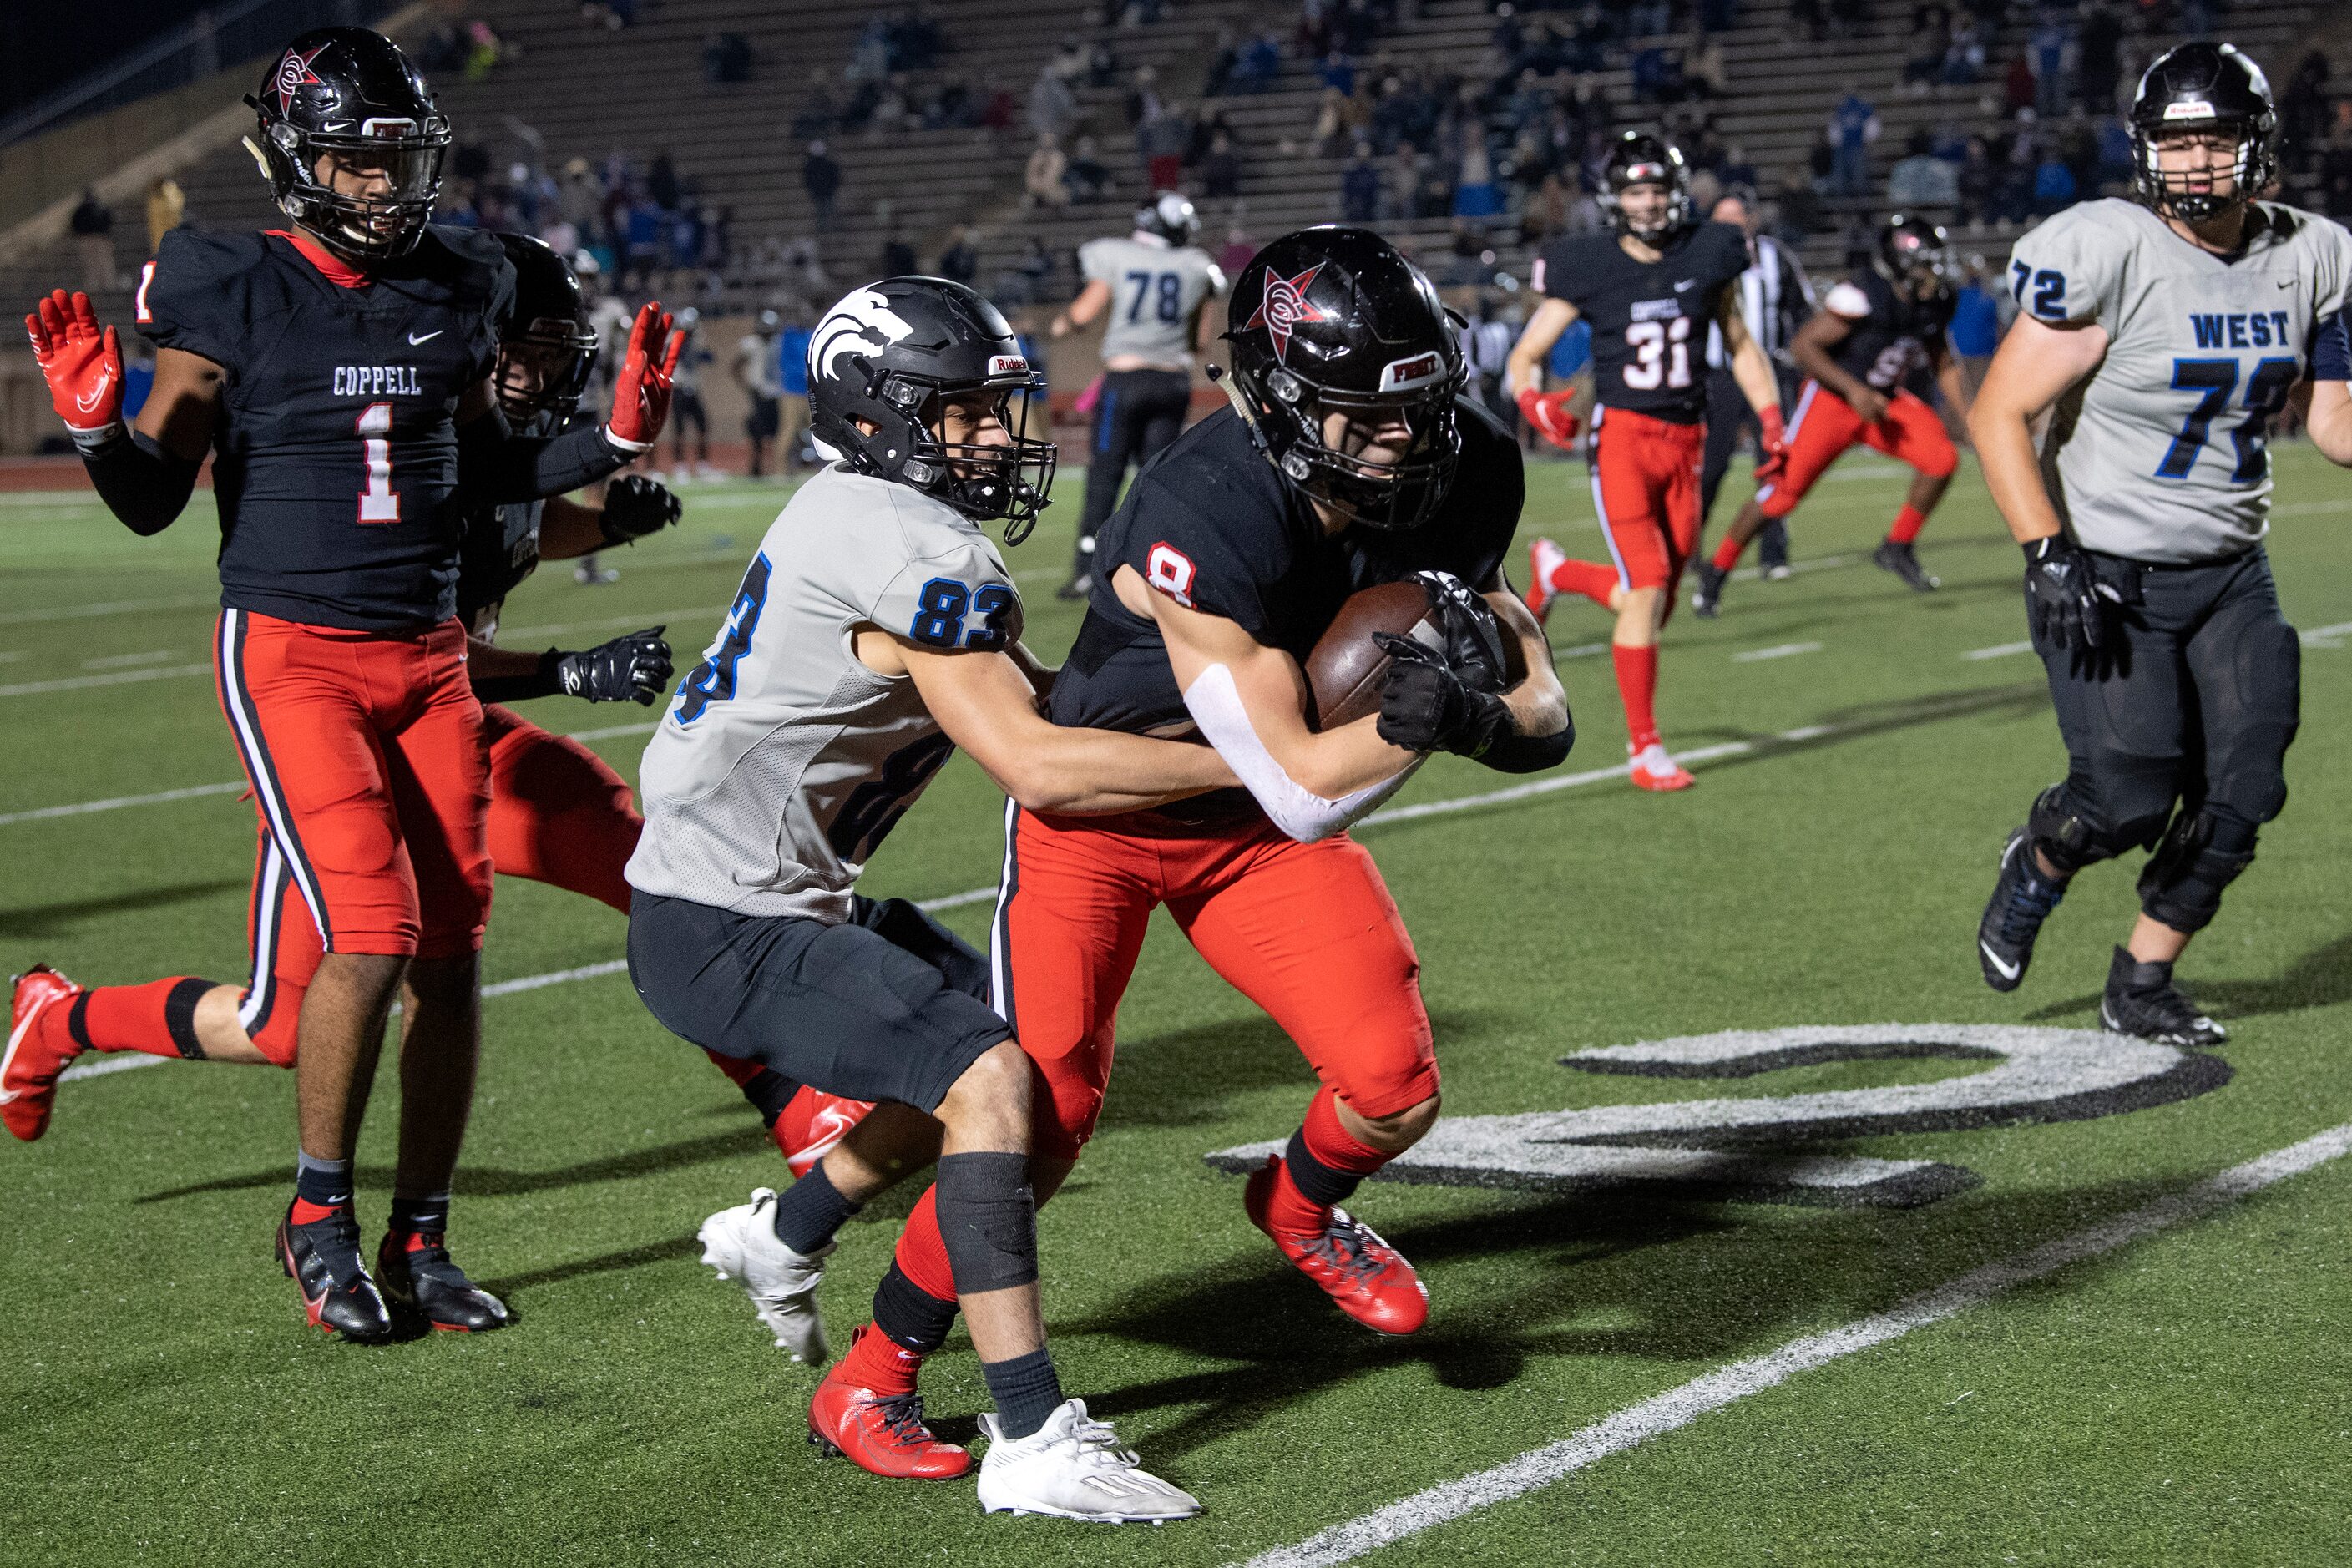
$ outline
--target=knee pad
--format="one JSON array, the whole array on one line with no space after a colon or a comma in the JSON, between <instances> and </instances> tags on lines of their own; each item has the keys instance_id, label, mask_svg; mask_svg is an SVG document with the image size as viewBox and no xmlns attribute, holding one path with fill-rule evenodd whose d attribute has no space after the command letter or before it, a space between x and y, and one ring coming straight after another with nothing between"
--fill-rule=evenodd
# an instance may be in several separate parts
<instances>
[{"instance_id":1,"label":"knee pad","mask_svg":"<svg viewBox=\"0 0 2352 1568\"><path fill-rule=\"evenodd\" d=\"M2027 826L2031 840L2053 867L2067 876L2084 867L2156 842L2163 832L2172 798L2168 784L2164 790L2128 788L2108 792L2116 804L2104 806L2070 779L2045 790L2035 801Z\"/></svg>"},{"instance_id":2,"label":"knee pad","mask_svg":"<svg viewBox=\"0 0 2352 1568\"><path fill-rule=\"evenodd\" d=\"M2209 805L2192 811L2184 806L2172 822L2143 871L2137 887L2144 913L2180 932L2196 932L2209 923L2218 911L2224 889L2244 871L2254 857L2259 827L2232 812L2218 811Z\"/></svg>"}]
</instances>

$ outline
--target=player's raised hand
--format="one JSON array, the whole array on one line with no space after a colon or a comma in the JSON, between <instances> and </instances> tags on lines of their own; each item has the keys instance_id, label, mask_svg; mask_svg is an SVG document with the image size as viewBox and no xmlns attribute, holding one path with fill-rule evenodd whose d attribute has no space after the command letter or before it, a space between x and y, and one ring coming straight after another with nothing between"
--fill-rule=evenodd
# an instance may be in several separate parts
<instances>
[{"instance_id":1,"label":"player's raised hand","mask_svg":"<svg viewBox=\"0 0 2352 1568\"><path fill-rule=\"evenodd\" d=\"M1783 420L1778 405L1759 412L1759 454L1753 476L1759 486L1773 483L1784 475L1789 458Z\"/></svg>"},{"instance_id":2,"label":"player's raised hand","mask_svg":"<svg viewBox=\"0 0 2352 1568\"><path fill-rule=\"evenodd\" d=\"M593 701L631 700L651 707L667 689L673 671L672 652L663 634L667 627L656 626L625 635L593 648L557 656L553 669L563 693Z\"/></svg>"},{"instance_id":3,"label":"player's raised hand","mask_svg":"<svg viewBox=\"0 0 2352 1568\"><path fill-rule=\"evenodd\" d=\"M670 405L675 372L686 335L672 332L672 317L661 310L658 301L648 301L635 318L624 362L615 381L607 432L616 446L632 452L647 449L662 431Z\"/></svg>"},{"instance_id":4,"label":"player's raised hand","mask_svg":"<svg viewBox=\"0 0 2352 1568\"><path fill-rule=\"evenodd\" d=\"M25 321L36 359L48 385L54 406L79 444L94 445L110 437L121 428L122 363L115 329L100 326L87 293L58 290L40 301Z\"/></svg>"},{"instance_id":5,"label":"player's raised hand","mask_svg":"<svg viewBox=\"0 0 2352 1568\"><path fill-rule=\"evenodd\" d=\"M1531 387L1518 392L1517 404L1524 418L1550 444L1561 449L1570 449L1580 424L1567 405L1574 395L1570 390L1543 395Z\"/></svg>"},{"instance_id":6,"label":"player's raised hand","mask_svg":"<svg viewBox=\"0 0 2352 1568\"><path fill-rule=\"evenodd\" d=\"M607 488L599 524L604 540L614 545L629 543L678 522L683 509L679 499L664 485L646 476L629 474L614 479Z\"/></svg>"}]
</instances>

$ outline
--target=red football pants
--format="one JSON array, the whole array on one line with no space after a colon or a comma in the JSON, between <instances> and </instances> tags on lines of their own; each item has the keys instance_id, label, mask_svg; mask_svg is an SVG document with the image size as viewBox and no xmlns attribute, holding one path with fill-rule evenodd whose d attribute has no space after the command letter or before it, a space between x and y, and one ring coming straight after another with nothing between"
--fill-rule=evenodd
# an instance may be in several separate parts
<instances>
[{"instance_id":1,"label":"red football pants","mask_svg":"<svg viewBox=\"0 0 2352 1568\"><path fill-rule=\"evenodd\" d=\"M1384 1118L1428 1100L1439 1088L1431 1027L1418 986L1418 957L1370 855L1346 835L1307 845L1292 841L1267 824L1225 835L1164 837L1122 830L1132 817L1045 817L1008 805L1010 852L991 945L996 1005L1037 1067L1049 1099L1040 1106L1034 1150L1046 1157L1074 1159L1098 1121L1112 1064L1116 1015L1154 908L1164 903L1202 957L1288 1033L1320 1079L1361 1117Z\"/></svg>"},{"instance_id":2,"label":"red football pants","mask_svg":"<svg viewBox=\"0 0 2352 1568\"><path fill-rule=\"evenodd\" d=\"M1623 589L1673 589L1696 547L1701 523L1700 475L1705 442L1704 424L1679 425L1625 409L1596 407L1593 416L1592 487L1596 510Z\"/></svg>"},{"instance_id":3,"label":"red football pants","mask_svg":"<svg viewBox=\"0 0 2352 1568\"><path fill-rule=\"evenodd\" d=\"M501 706L482 709L490 795L486 827L490 856L497 870L600 900L625 915L630 894L623 872L643 829L628 784L585 744L540 729ZM276 1063L291 1065L303 994L322 952L315 923L303 918L292 867L271 836L264 812L249 918L254 969L241 1001L239 1018L257 1047Z\"/></svg>"},{"instance_id":4,"label":"red football pants","mask_svg":"<svg viewBox=\"0 0 2352 1568\"><path fill-rule=\"evenodd\" d=\"M1787 431L1788 463L1780 478L1758 490L1757 501L1765 517L1786 517L1824 472L1857 442L1905 462L1928 478L1947 478L1958 468L1958 455L1941 420L1929 405L1908 391L1898 390L1891 395L1886 415L1879 421L1866 424L1843 398L1810 379L1804 385Z\"/></svg>"}]
</instances>

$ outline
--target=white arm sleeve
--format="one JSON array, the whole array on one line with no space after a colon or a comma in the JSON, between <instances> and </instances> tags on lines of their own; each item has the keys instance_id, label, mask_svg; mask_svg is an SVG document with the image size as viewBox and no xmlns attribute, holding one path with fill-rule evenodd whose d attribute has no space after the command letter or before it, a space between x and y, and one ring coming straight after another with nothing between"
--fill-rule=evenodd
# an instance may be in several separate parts
<instances>
[{"instance_id":1,"label":"white arm sleeve","mask_svg":"<svg viewBox=\"0 0 2352 1568\"><path fill-rule=\"evenodd\" d=\"M1417 757L1392 777L1335 800L1323 797L1293 782L1255 731L1229 668L1219 663L1207 668L1183 693L1185 704L1202 733L1246 787L1276 826L1295 840L1311 843L1343 830L1386 801L1412 775L1423 759Z\"/></svg>"}]
</instances>

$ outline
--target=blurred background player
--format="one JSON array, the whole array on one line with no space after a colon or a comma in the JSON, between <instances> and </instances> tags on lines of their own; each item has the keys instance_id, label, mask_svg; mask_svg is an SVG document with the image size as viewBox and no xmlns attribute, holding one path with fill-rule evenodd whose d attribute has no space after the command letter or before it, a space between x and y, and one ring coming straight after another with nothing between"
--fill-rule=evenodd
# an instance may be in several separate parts
<instances>
[{"instance_id":1,"label":"blurred background player","mask_svg":"<svg viewBox=\"0 0 2352 1568\"><path fill-rule=\"evenodd\" d=\"M1191 202L1180 193L1162 191L1138 211L1130 236L1090 240L1077 252L1084 286L1076 298L1049 323L1049 337L1058 340L1103 318L1105 326L1100 350L1104 371L1088 449L1086 491L1071 576L1056 596L1066 600L1084 599L1090 592L1095 536L1115 506L1130 466L1139 470L1181 432L1190 406L1195 351L1206 346L1206 302L1223 292L1225 281L1213 259L1194 244L1201 225Z\"/></svg>"},{"instance_id":2,"label":"blurred background player","mask_svg":"<svg viewBox=\"0 0 2352 1568\"><path fill-rule=\"evenodd\" d=\"M782 394L778 343L782 324L778 311L764 308L754 320L753 330L739 339L732 366L735 380L749 400L745 428L749 445L748 476L756 479L765 475L771 444L781 430L780 399Z\"/></svg>"},{"instance_id":3,"label":"blurred background player","mask_svg":"<svg viewBox=\"0 0 2352 1568\"><path fill-rule=\"evenodd\" d=\"M717 477L709 458L709 426L707 410L699 392L701 374L716 357L697 333L700 313L689 306L678 313L674 327L684 341L674 381L671 415L672 449L671 480L681 484L696 478ZM695 437L694 459L689 466L688 438L689 428Z\"/></svg>"},{"instance_id":4,"label":"blurred background player","mask_svg":"<svg viewBox=\"0 0 2352 1568\"><path fill-rule=\"evenodd\" d=\"M1629 732L1630 777L1645 791L1679 791L1696 782L1664 748L1654 715L1659 637L1700 531L1699 481L1707 394L1703 356L1710 329L1721 331L1735 377L1759 421L1763 454L1759 474L1776 472L1782 447L1778 385L1770 362L1748 332L1735 284L1750 264L1744 233L1727 223L1692 221L1685 165L1679 152L1658 134L1627 131L1611 145L1603 200L1614 221L1612 231L1567 237L1549 245L1534 268L1532 288L1544 298L1509 358L1511 383L1547 435L1566 414L1539 396L1541 367L1558 338L1577 320L1591 323L1595 370L1591 445L1592 490L1611 563L1575 562L1548 538L1534 542L1527 605L1541 619L1559 593L1580 594L1616 616L1611 651Z\"/></svg>"},{"instance_id":5,"label":"blurred background player","mask_svg":"<svg viewBox=\"0 0 2352 1568\"><path fill-rule=\"evenodd\" d=\"M566 493L610 474L652 445L667 410L668 320L650 304L638 317L608 420L557 435L517 436L499 409L493 375L515 269L494 237L430 224L451 132L419 75L387 38L362 28L307 32L272 63L253 105L274 198L296 226L258 235L174 229L141 281L137 321L158 349L154 385L132 432L120 421L120 348L82 296L52 295L27 321L37 358L103 502L134 532L160 532L185 509L202 460L214 457L224 603L214 646L221 700L268 832L323 948L297 1022L298 1190L278 1231L277 1252L315 1325L368 1343L390 1337L392 1318L361 1253L351 1164L387 1016L396 995L404 1010L399 1151L388 1253L441 1235L478 1058L478 952L489 897L487 748L455 599L467 496L491 503ZM0 1110L19 1138L40 1134L60 1061L88 1037L89 1007L63 978L39 969L14 988L11 1051L0 1076ZM185 989L141 987L142 1036L191 1027Z\"/></svg>"},{"instance_id":6,"label":"blurred background player","mask_svg":"<svg viewBox=\"0 0 2352 1568\"><path fill-rule=\"evenodd\" d=\"M2263 72L2232 46L2196 41L2160 56L2140 80L2130 117L2136 197L2086 201L2049 218L2016 244L2009 276L2023 311L1992 360L1970 425L1990 490L2026 557L2025 592L2032 643L2042 658L2069 766L2008 839L1978 936L1978 961L1988 985L2005 993L2022 984L2039 931L2080 868L2136 848L2153 848L2137 885L2141 908L2126 943L2114 950L2099 1010L2105 1028L2186 1047L2219 1045L2226 1032L2174 984L2173 965L2254 858L2259 830L2286 802L2284 757L2299 727L2301 643L2282 613L2265 549L2272 487L2267 430L2301 381L2316 329L2352 301L2352 237L2332 221L2257 197L2276 174L2277 118ZM2316 444L2335 462L2352 462L2340 417L2347 364L2333 356L2314 399ZM2037 456L2032 425L2063 397L2063 412Z\"/></svg>"},{"instance_id":7,"label":"blurred background player","mask_svg":"<svg viewBox=\"0 0 2352 1568\"><path fill-rule=\"evenodd\" d=\"M1738 281L1740 313L1748 332L1772 363L1783 408L1794 405L1800 376L1789 361L1790 337L1818 308L1810 280L1793 254L1771 236L1762 233L1762 218L1753 193L1742 190L1719 197L1709 216L1739 228L1747 237L1750 263ZM1741 435L1753 433L1762 459L1760 426L1731 368L1720 329L1710 324L1707 343L1706 435L1701 479L1702 535ZM1776 580L1790 576L1787 529L1783 521L1769 519L1759 537L1759 557L1766 577Z\"/></svg>"},{"instance_id":8,"label":"blurred background player","mask_svg":"<svg viewBox=\"0 0 2352 1568\"><path fill-rule=\"evenodd\" d=\"M1956 303L1952 257L1942 228L1925 219L1898 214L1889 217L1881 230L1873 264L1831 288L1821 309L1791 339L1791 355L1809 377L1789 426L1786 470L1761 483L1700 574L1693 597L1694 612L1707 617L1719 613L1722 588L1748 541L1771 519L1785 518L1837 458L1858 443L1893 457L1916 469L1906 500L1872 560L1921 593L1939 585L1918 562L1914 542L1958 466L1958 451L1928 397L1937 389L1963 421L1969 403L1946 334Z\"/></svg>"}]
</instances>

